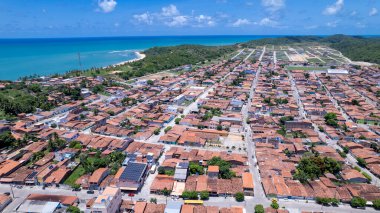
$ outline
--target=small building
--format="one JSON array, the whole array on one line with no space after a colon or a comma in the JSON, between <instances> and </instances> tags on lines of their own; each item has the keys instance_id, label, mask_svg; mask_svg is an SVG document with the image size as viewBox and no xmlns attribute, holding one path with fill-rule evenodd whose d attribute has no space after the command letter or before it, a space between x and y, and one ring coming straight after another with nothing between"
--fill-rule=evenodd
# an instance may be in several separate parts
<instances>
[{"instance_id":1,"label":"small building","mask_svg":"<svg viewBox=\"0 0 380 213\"><path fill-rule=\"evenodd\" d=\"M104 191L95 199L91 207L91 212L104 213L113 213L118 212L122 202L122 194L120 189L118 188L110 187L106 187Z\"/></svg>"},{"instance_id":2,"label":"small building","mask_svg":"<svg viewBox=\"0 0 380 213\"><path fill-rule=\"evenodd\" d=\"M92 189L98 189L100 184L109 174L109 169L107 168L100 168L96 170L95 170L91 176L90 175L89 182L89 188Z\"/></svg>"},{"instance_id":3,"label":"small building","mask_svg":"<svg viewBox=\"0 0 380 213\"><path fill-rule=\"evenodd\" d=\"M182 202L176 201L168 201L164 212L167 213L179 213L181 212Z\"/></svg>"},{"instance_id":4,"label":"small building","mask_svg":"<svg viewBox=\"0 0 380 213\"><path fill-rule=\"evenodd\" d=\"M147 164L145 163L129 162L127 165L119 169L119 170L115 176L116 184L116 186L125 191L137 191L140 189L144 182L147 171Z\"/></svg>"},{"instance_id":5,"label":"small building","mask_svg":"<svg viewBox=\"0 0 380 213\"><path fill-rule=\"evenodd\" d=\"M12 201L12 199L9 195L1 194L0 195L0 212L2 212L5 207L9 205Z\"/></svg>"},{"instance_id":6,"label":"small building","mask_svg":"<svg viewBox=\"0 0 380 213\"><path fill-rule=\"evenodd\" d=\"M349 74L349 71L344 69L328 69L327 72L328 75L332 75L343 74L345 75Z\"/></svg>"},{"instance_id":7,"label":"small building","mask_svg":"<svg viewBox=\"0 0 380 213\"><path fill-rule=\"evenodd\" d=\"M207 171L208 177L213 178L218 178L219 172L219 166L208 166L208 170Z\"/></svg>"},{"instance_id":8,"label":"small building","mask_svg":"<svg viewBox=\"0 0 380 213\"><path fill-rule=\"evenodd\" d=\"M346 169L341 172L341 174L342 178L346 181L357 183L364 183L368 182L368 179L362 174L358 171L354 169Z\"/></svg>"}]
</instances>

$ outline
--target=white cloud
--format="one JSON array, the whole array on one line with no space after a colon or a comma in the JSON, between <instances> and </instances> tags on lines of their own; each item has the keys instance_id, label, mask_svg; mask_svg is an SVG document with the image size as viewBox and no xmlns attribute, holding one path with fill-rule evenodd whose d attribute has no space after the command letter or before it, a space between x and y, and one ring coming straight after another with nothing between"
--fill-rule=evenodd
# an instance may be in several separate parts
<instances>
[{"instance_id":1,"label":"white cloud","mask_svg":"<svg viewBox=\"0 0 380 213\"><path fill-rule=\"evenodd\" d=\"M271 12L275 12L281 9L285 6L285 1L283 0L262 0L261 2L264 7L269 11Z\"/></svg>"},{"instance_id":2,"label":"white cloud","mask_svg":"<svg viewBox=\"0 0 380 213\"><path fill-rule=\"evenodd\" d=\"M320 26L316 25L311 25L309 26L305 26L305 29L316 29Z\"/></svg>"},{"instance_id":3,"label":"white cloud","mask_svg":"<svg viewBox=\"0 0 380 213\"><path fill-rule=\"evenodd\" d=\"M211 16L206 15L202 14L198 15L194 15L195 11L192 11L191 14L183 14L179 11L175 5L171 4L161 8L161 11L155 12L149 13L151 12L147 12L140 14L136 14L132 16L134 23L140 23L150 25L154 23L162 24L171 27L191 26L192 27L211 27L216 25L216 20Z\"/></svg>"},{"instance_id":4,"label":"white cloud","mask_svg":"<svg viewBox=\"0 0 380 213\"><path fill-rule=\"evenodd\" d=\"M278 25L278 22L266 17L267 18L263 18L262 20L259 20L261 21L257 24L261 26L265 26L274 27Z\"/></svg>"},{"instance_id":5,"label":"white cloud","mask_svg":"<svg viewBox=\"0 0 380 213\"><path fill-rule=\"evenodd\" d=\"M343 8L344 4L344 0L338 0L333 4L331 5L326 8L325 9L323 13L323 14L328 15L334 15L341 11Z\"/></svg>"},{"instance_id":6,"label":"white cloud","mask_svg":"<svg viewBox=\"0 0 380 213\"><path fill-rule=\"evenodd\" d=\"M166 16L166 17L179 15L180 13L176 6L172 4L166 7L163 7L162 10L161 14L162 16Z\"/></svg>"},{"instance_id":7,"label":"white cloud","mask_svg":"<svg viewBox=\"0 0 380 213\"><path fill-rule=\"evenodd\" d=\"M145 13L132 15L134 16L133 17L138 23L142 23L150 25L153 23L153 19L152 15L148 12Z\"/></svg>"},{"instance_id":8,"label":"white cloud","mask_svg":"<svg viewBox=\"0 0 380 213\"><path fill-rule=\"evenodd\" d=\"M105 13L107 13L112 12L115 8L117 4L118 3L114 0L99 0L98 3L99 8Z\"/></svg>"},{"instance_id":9,"label":"white cloud","mask_svg":"<svg viewBox=\"0 0 380 213\"><path fill-rule=\"evenodd\" d=\"M377 8L371 8L370 13L369 11L369 16L374 16L378 14L378 12Z\"/></svg>"},{"instance_id":10,"label":"white cloud","mask_svg":"<svg viewBox=\"0 0 380 213\"><path fill-rule=\"evenodd\" d=\"M244 25L248 25L252 23L247 19L240 19L240 18L233 23L232 24L233 27L239 27Z\"/></svg>"},{"instance_id":11,"label":"white cloud","mask_svg":"<svg viewBox=\"0 0 380 213\"><path fill-rule=\"evenodd\" d=\"M203 15L198 15L200 16L195 16L194 19L196 23L195 26L201 27L206 26L215 26L215 22L211 16Z\"/></svg>"},{"instance_id":12,"label":"white cloud","mask_svg":"<svg viewBox=\"0 0 380 213\"><path fill-rule=\"evenodd\" d=\"M350 15L351 16L356 16L357 15L357 11L355 10L351 12Z\"/></svg>"},{"instance_id":13,"label":"white cloud","mask_svg":"<svg viewBox=\"0 0 380 213\"><path fill-rule=\"evenodd\" d=\"M325 25L328 27L334 28L338 26L337 25L339 21L331 21L333 22L329 22Z\"/></svg>"},{"instance_id":14,"label":"white cloud","mask_svg":"<svg viewBox=\"0 0 380 213\"><path fill-rule=\"evenodd\" d=\"M166 25L170 27L174 27L183 26L187 24L189 19L187 16L179 15L180 16L175 16L170 19L170 20L165 22Z\"/></svg>"},{"instance_id":15,"label":"white cloud","mask_svg":"<svg viewBox=\"0 0 380 213\"><path fill-rule=\"evenodd\" d=\"M364 23L358 22L356 24L357 29L358 28L366 28L366 25Z\"/></svg>"}]
</instances>

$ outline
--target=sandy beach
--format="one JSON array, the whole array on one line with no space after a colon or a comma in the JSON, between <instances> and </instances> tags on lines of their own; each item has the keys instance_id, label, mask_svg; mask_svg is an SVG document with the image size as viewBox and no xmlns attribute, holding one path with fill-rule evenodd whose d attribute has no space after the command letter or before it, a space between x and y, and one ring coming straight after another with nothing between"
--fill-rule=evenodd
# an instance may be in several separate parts
<instances>
[{"instance_id":1,"label":"sandy beach","mask_svg":"<svg viewBox=\"0 0 380 213\"><path fill-rule=\"evenodd\" d=\"M121 62L113 65L114 66L122 65L133 62L144 59L146 56L146 55L140 52L136 51L135 53L137 57L136 59L133 59Z\"/></svg>"}]
</instances>

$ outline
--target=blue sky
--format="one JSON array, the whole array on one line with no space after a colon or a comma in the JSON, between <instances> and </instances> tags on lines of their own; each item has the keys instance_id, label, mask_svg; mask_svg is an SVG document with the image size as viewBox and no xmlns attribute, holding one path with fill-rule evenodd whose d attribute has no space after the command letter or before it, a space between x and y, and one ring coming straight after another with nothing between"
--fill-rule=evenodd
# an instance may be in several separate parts
<instances>
[{"instance_id":1,"label":"blue sky","mask_svg":"<svg viewBox=\"0 0 380 213\"><path fill-rule=\"evenodd\" d=\"M30 37L72 37L105 36L142 36L169 35L304 35L352 34L359 35L380 35L380 0L190 0L55 0L0 0L0 37L5 38Z\"/></svg>"}]
</instances>

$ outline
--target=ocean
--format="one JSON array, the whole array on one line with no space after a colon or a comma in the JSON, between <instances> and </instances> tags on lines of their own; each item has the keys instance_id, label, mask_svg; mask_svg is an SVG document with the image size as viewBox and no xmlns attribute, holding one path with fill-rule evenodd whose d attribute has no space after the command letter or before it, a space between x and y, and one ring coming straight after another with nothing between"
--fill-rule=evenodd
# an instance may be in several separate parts
<instances>
[{"instance_id":1,"label":"ocean","mask_svg":"<svg viewBox=\"0 0 380 213\"><path fill-rule=\"evenodd\" d=\"M267 36L168 36L146 37L114 37L92 38L62 38L40 39L0 39L0 80L16 80L21 77L33 75L45 76L60 73L64 73L71 70L82 70L94 67L102 67L137 58L135 51L141 51L156 46L170 46L184 44L219 45L225 45L265 38L281 37L279 36Z\"/></svg>"}]
</instances>

